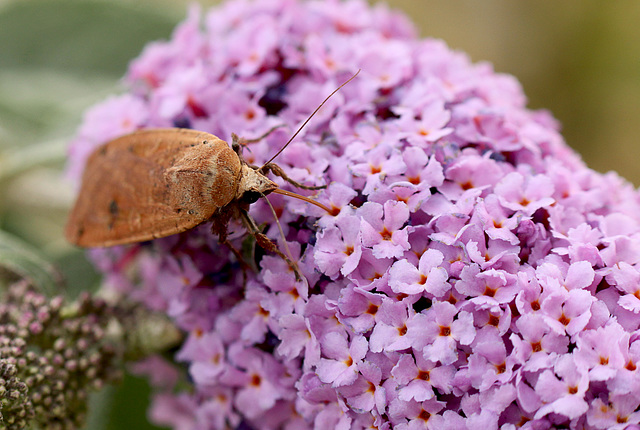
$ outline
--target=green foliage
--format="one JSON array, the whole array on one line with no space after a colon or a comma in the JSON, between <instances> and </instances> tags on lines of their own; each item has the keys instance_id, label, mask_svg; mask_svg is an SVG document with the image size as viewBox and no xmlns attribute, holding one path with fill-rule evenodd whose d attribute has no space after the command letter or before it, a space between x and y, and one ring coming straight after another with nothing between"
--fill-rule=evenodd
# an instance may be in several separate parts
<instances>
[{"instance_id":1,"label":"green foliage","mask_svg":"<svg viewBox=\"0 0 640 430\"><path fill-rule=\"evenodd\" d=\"M136 57L147 41L168 37L176 22L155 12L156 8L139 8L117 2L106 2L59 0L34 0L8 3L0 16L0 40L9 42L0 44L0 55L4 67L17 68L44 68L74 73L78 75L107 74L117 78L121 76L130 59Z\"/></svg>"},{"instance_id":2,"label":"green foliage","mask_svg":"<svg viewBox=\"0 0 640 430\"><path fill-rule=\"evenodd\" d=\"M53 265L40 255L38 251L21 240L5 232L0 231L0 274L4 272L10 272L7 278L14 276L27 280L39 290L44 292L50 296L59 291L62 281L61 275Z\"/></svg>"}]
</instances>

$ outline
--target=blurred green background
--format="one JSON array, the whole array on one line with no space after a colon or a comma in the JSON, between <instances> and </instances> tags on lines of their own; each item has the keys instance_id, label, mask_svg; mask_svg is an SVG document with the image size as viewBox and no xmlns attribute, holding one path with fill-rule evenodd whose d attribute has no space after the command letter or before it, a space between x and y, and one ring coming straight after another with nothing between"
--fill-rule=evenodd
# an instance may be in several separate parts
<instances>
[{"instance_id":1,"label":"blurred green background","mask_svg":"<svg viewBox=\"0 0 640 430\"><path fill-rule=\"evenodd\" d=\"M185 17L186 0L0 0L0 229L23 241L24 253L45 257L60 269L70 293L97 285L99 281L80 252L67 245L61 236L65 215L73 199L71 187L62 176L66 145L81 121L84 110L108 95L122 90L119 81L129 61L137 55L148 41L169 38L174 25ZM615 2L531 0L515 2L503 0L389 0L390 5L404 11L416 22L422 36L442 38L453 48L466 51L474 61L491 61L497 71L513 74L520 80L533 108L547 108L562 122L565 139L585 160L590 167L602 172L615 170L635 184L640 185L640 170L636 167L640 152L640 2L625 0ZM123 388L107 390L98 397L90 429L152 428L145 425L146 389L141 380L129 379Z\"/></svg>"}]
</instances>

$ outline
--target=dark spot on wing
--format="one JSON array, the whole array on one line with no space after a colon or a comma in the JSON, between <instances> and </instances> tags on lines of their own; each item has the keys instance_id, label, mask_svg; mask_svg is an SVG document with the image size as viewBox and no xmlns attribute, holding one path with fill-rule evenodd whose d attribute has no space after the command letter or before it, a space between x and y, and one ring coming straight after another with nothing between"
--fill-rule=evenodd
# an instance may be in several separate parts
<instances>
[{"instance_id":1,"label":"dark spot on wing","mask_svg":"<svg viewBox=\"0 0 640 430\"><path fill-rule=\"evenodd\" d=\"M109 230L112 230L119 213L119 207L116 201L115 200L111 200L109 204L109 212L111 216L111 218L108 227Z\"/></svg>"},{"instance_id":2,"label":"dark spot on wing","mask_svg":"<svg viewBox=\"0 0 640 430\"><path fill-rule=\"evenodd\" d=\"M109 211L111 215L115 217L118 215L119 211L119 207L116 201L115 200L111 200L109 204Z\"/></svg>"}]
</instances>

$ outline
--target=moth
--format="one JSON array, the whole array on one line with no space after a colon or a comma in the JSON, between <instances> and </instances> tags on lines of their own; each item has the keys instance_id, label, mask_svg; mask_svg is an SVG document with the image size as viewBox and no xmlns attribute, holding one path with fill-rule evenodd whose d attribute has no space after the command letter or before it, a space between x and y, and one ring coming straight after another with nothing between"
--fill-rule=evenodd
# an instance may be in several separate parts
<instances>
[{"instance_id":1,"label":"moth","mask_svg":"<svg viewBox=\"0 0 640 430\"><path fill-rule=\"evenodd\" d=\"M241 155L241 140L234 134L231 148L226 142L211 134L197 130L173 128L163 129L143 129L107 142L92 153L87 161L79 193L75 205L70 213L65 230L67 241L82 247L105 247L146 241L187 231L205 222L211 222L212 231L240 257L238 253L227 240L227 229L230 219L240 220L249 233L255 237L258 245L279 255L292 265L290 259L283 254L274 243L263 234L247 211L251 204L273 192L302 199L329 211L327 207L311 199L282 189L265 175L271 172L297 187L305 189L317 189L323 187L308 187L290 179L281 168L272 162L288 145L329 98L355 77L357 73L327 96L277 154L261 167L248 164Z\"/></svg>"}]
</instances>

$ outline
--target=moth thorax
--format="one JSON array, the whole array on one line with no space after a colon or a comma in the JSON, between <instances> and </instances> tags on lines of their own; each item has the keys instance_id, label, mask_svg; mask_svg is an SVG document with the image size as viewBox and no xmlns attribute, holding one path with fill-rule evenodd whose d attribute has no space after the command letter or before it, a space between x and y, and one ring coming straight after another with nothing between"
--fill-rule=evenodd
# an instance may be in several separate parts
<instances>
[{"instance_id":1,"label":"moth thorax","mask_svg":"<svg viewBox=\"0 0 640 430\"><path fill-rule=\"evenodd\" d=\"M227 205L234 199L238 185L240 175L241 165L237 156L225 143L223 147L197 148L197 154L187 154L178 162L166 171L165 178L172 207L179 212L186 211L190 214L206 217L212 215L215 210Z\"/></svg>"},{"instance_id":2,"label":"moth thorax","mask_svg":"<svg viewBox=\"0 0 640 430\"><path fill-rule=\"evenodd\" d=\"M259 172L244 164L242 167L242 172L238 189L235 198L238 200L247 200L246 198L247 194L254 194L258 198L263 195L267 195L279 187L277 184Z\"/></svg>"}]
</instances>

